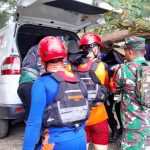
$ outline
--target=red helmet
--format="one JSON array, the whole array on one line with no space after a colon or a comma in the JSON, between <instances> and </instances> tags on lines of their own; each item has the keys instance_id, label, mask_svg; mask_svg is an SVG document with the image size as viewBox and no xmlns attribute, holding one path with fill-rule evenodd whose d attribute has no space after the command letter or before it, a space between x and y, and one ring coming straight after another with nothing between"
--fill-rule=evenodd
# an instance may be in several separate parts
<instances>
[{"instance_id":1,"label":"red helmet","mask_svg":"<svg viewBox=\"0 0 150 150\"><path fill-rule=\"evenodd\" d=\"M89 33L84 34L81 38L79 42L79 46L80 48L84 45L89 45L95 43L99 44L102 49L103 47L101 38L97 35L91 32L87 32Z\"/></svg>"},{"instance_id":2,"label":"red helmet","mask_svg":"<svg viewBox=\"0 0 150 150\"><path fill-rule=\"evenodd\" d=\"M44 38L40 41L39 46L39 56L40 56L42 61L45 62L53 59L60 58L65 58L67 56L66 53L67 48L65 46L61 41L59 38L52 36L48 36Z\"/></svg>"}]
</instances>

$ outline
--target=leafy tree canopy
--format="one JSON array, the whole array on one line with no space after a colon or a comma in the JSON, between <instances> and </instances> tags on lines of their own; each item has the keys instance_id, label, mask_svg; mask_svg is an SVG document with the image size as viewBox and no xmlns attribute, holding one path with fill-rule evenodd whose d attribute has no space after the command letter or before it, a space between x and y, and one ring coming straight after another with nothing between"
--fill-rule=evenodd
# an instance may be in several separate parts
<instances>
[{"instance_id":1,"label":"leafy tree canopy","mask_svg":"<svg viewBox=\"0 0 150 150\"><path fill-rule=\"evenodd\" d=\"M109 12L103 15L103 16L105 19L106 23L99 28L95 29L95 33L96 32L102 35L103 35L113 32L111 31L116 31L124 29L128 29L131 32L150 32L150 0L99 0L99 3L103 1L108 3L116 10L122 9L122 13L117 13L113 11L109 11Z\"/></svg>"},{"instance_id":2,"label":"leafy tree canopy","mask_svg":"<svg viewBox=\"0 0 150 150\"><path fill-rule=\"evenodd\" d=\"M17 2L17 0L0 0L0 28L4 27L7 23L11 16L13 16L16 6Z\"/></svg>"}]
</instances>

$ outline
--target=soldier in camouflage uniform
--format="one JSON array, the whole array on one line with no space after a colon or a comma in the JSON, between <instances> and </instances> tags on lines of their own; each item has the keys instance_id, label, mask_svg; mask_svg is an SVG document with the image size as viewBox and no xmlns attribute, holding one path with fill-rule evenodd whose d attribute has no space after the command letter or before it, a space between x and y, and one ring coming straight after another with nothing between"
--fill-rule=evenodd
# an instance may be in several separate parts
<instances>
[{"instance_id":1,"label":"soldier in camouflage uniform","mask_svg":"<svg viewBox=\"0 0 150 150\"><path fill-rule=\"evenodd\" d=\"M117 92L120 92L121 110L121 118L123 126L123 133L121 141L121 149L124 150L150 150L150 108L146 107L145 106L143 110L142 102L137 98L137 94L134 89L136 89L132 87L135 87L136 83L136 77L132 74L136 72L137 68L132 65L132 62L135 62L136 64L140 64L146 61L144 57L145 53L145 47L144 49L145 43L145 39L140 37L132 36L125 39L125 57L127 61L128 62L121 66L117 72L115 79L116 86L117 90ZM130 64L133 69L134 70L132 70L128 67ZM127 89L126 87L128 87L128 91Z\"/></svg>"}]
</instances>

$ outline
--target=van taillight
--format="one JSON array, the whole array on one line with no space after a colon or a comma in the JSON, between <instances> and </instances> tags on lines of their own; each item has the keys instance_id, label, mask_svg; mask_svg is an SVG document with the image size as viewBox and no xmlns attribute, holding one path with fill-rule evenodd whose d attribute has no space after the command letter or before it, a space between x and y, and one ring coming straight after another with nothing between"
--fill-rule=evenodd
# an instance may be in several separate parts
<instances>
[{"instance_id":1,"label":"van taillight","mask_svg":"<svg viewBox=\"0 0 150 150\"><path fill-rule=\"evenodd\" d=\"M11 57L7 57L4 61L1 68L1 74L4 75L8 75L21 74L20 64L20 60L19 56L9 56Z\"/></svg>"}]
</instances>

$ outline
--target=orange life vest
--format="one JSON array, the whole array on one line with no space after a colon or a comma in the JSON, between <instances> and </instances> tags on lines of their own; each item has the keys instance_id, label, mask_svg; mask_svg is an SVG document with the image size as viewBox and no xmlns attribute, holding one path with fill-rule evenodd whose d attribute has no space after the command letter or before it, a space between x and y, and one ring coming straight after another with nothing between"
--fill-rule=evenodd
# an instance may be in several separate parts
<instances>
[{"instance_id":1,"label":"orange life vest","mask_svg":"<svg viewBox=\"0 0 150 150\"><path fill-rule=\"evenodd\" d=\"M88 120L87 121L86 125L88 126L96 124L105 120L109 118L108 117L105 107L103 103L100 103L100 104L91 108L91 114ZM97 62L97 66L94 72L97 78L100 82L102 84L108 87L109 85L109 80L107 71L106 71L104 63L100 61L101 62ZM89 72L93 63L94 63L94 61L90 61L84 64L80 64L77 68L77 71L80 72L80 71L84 73L85 72ZM68 66L67 66L68 69L72 68Z\"/></svg>"}]
</instances>

